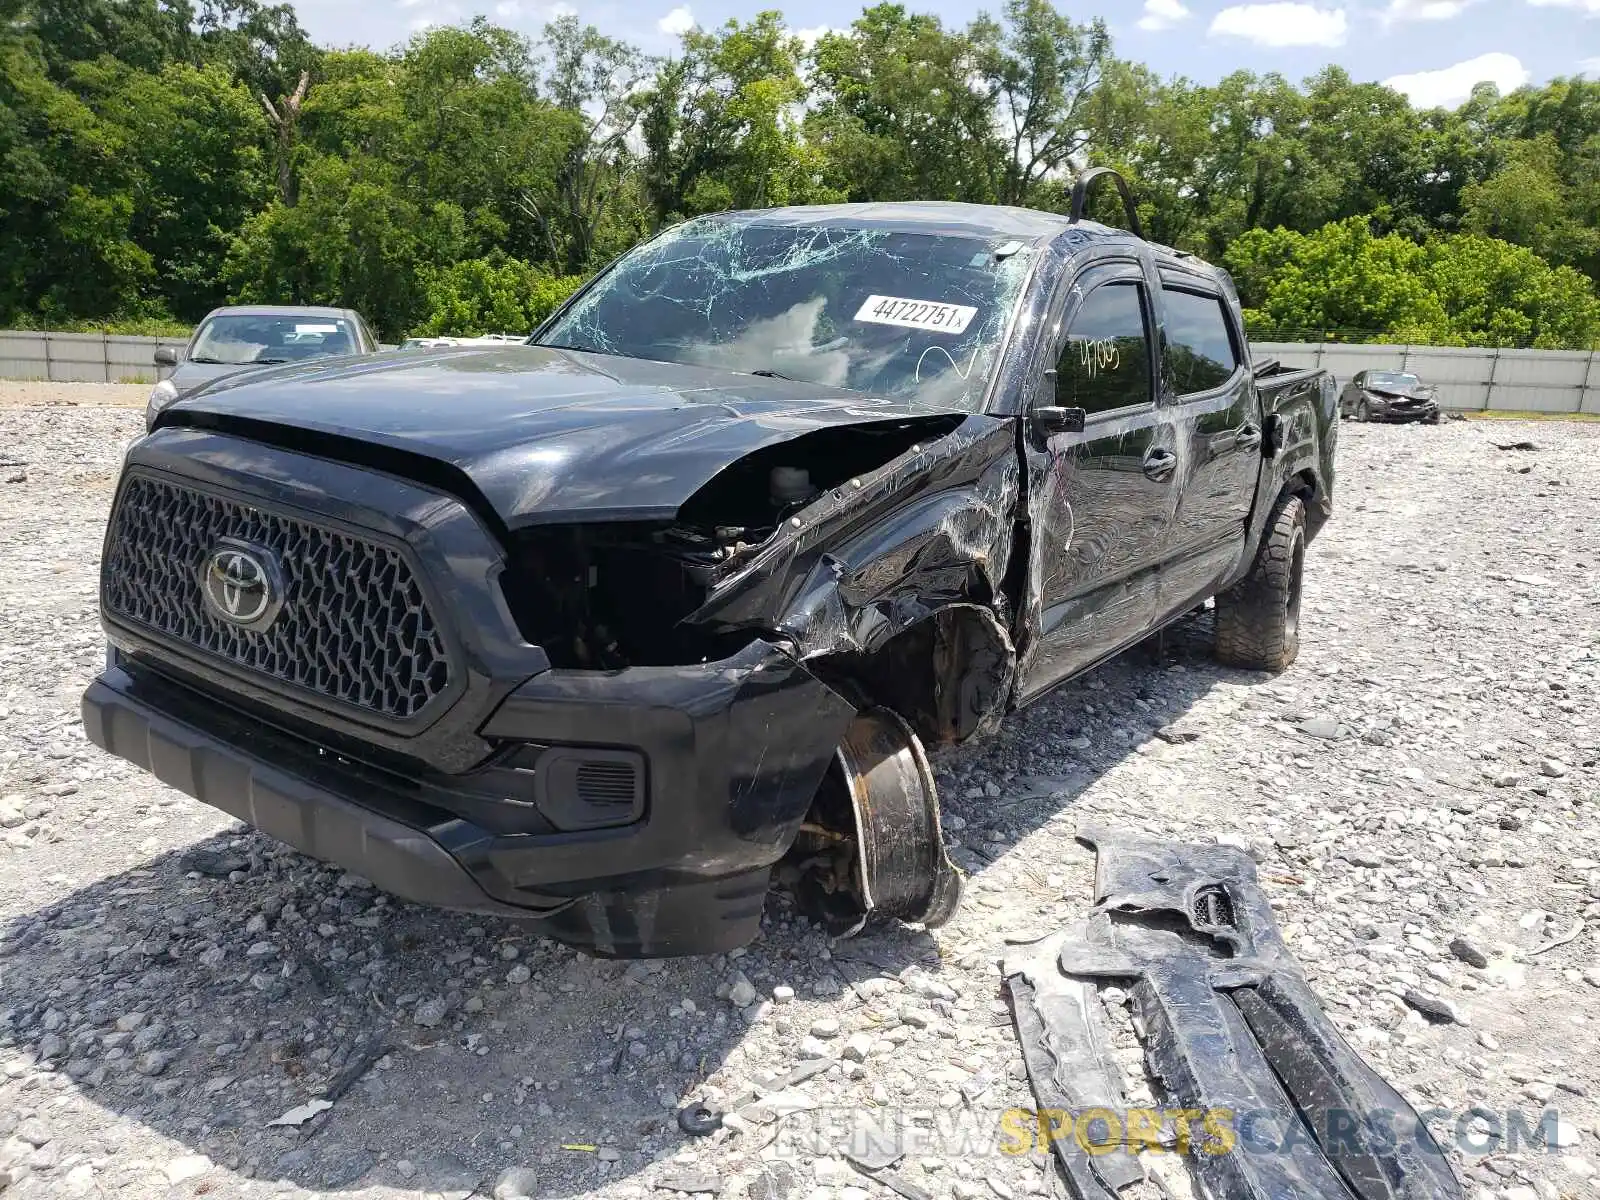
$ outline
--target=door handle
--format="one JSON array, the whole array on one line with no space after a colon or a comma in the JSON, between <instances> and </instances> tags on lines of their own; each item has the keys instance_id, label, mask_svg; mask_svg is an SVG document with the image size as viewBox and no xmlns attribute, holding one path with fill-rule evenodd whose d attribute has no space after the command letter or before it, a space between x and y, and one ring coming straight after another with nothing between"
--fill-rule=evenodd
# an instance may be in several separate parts
<instances>
[{"instance_id":1,"label":"door handle","mask_svg":"<svg viewBox=\"0 0 1600 1200\"><path fill-rule=\"evenodd\" d=\"M1145 455L1142 465L1143 474L1152 480L1159 481L1167 479L1173 472L1177 464L1177 456L1171 451L1161 448L1153 448Z\"/></svg>"},{"instance_id":2,"label":"door handle","mask_svg":"<svg viewBox=\"0 0 1600 1200\"><path fill-rule=\"evenodd\" d=\"M1237 431L1235 442L1237 448L1249 451L1259 449L1263 441L1263 436L1261 430L1253 424L1247 423Z\"/></svg>"}]
</instances>

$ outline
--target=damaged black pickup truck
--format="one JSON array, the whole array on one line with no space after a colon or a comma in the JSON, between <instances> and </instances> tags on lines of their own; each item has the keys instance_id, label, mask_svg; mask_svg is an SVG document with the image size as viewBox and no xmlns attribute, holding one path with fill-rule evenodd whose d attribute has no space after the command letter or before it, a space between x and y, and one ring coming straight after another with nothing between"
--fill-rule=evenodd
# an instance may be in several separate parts
<instances>
[{"instance_id":1,"label":"damaged black pickup truck","mask_svg":"<svg viewBox=\"0 0 1600 1200\"><path fill-rule=\"evenodd\" d=\"M417 902L533 919L547 935L611 956L723 951L755 936L776 867L821 919L847 926L871 911L936 925L955 910L961 878L946 856L927 751L991 729L1008 713L1215 597L1217 650L1225 662L1270 672L1294 659L1304 548L1331 511L1336 396L1325 374L1252 365L1229 279L1193 258L1093 222L1030 210L909 202L705 216L659 234L604 271L523 344L288 366L206 386L166 408L128 453L105 537L100 601L111 650L82 707L92 741L280 840Z\"/></svg>"}]
</instances>

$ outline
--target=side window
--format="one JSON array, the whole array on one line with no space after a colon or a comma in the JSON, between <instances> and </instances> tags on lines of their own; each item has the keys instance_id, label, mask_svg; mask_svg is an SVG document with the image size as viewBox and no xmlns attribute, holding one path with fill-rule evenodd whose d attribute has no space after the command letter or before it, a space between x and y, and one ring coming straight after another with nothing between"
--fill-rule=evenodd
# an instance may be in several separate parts
<instances>
[{"instance_id":1,"label":"side window","mask_svg":"<svg viewBox=\"0 0 1600 1200\"><path fill-rule=\"evenodd\" d=\"M1064 407L1078 407L1091 414L1152 402L1149 349L1143 287L1131 281L1101 285L1087 295L1072 320L1057 366L1055 404Z\"/></svg>"},{"instance_id":2,"label":"side window","mask_svg":"<svg viewBox=\"0 0 1600 1200\"><path fill-rule=\"evenodd\" d=\"M1221 300L1216 297L1165 288L1162 292L1167 336L1166 367L1176 394L1180 396L1207 391L1222 384L1235 372L1238 360Z\"/></svg>"}]
</instances>

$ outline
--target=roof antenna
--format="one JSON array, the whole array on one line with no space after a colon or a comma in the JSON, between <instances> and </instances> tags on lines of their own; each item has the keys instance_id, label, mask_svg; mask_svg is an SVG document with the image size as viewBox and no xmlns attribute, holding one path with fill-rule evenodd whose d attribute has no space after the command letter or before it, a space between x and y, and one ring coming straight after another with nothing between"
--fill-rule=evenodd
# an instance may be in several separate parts
<instances>
[{"instance_id":1,"label":"roof antenna","mask_svg":"<svg viewBox=\"0 0 1600 1200\"><path fill-rule=\"evenodd\" d=\"M1108 177L1113 180L1121 197L1129 229L1137 238L1144 239L1142 228L1129 186L1123 176L1112 168L1101 166L1087 168L1076 177L1071 194L1070 223L1078 223L1084 215L1091 185L1103 177Z\"/></svg>"}]
</instances>

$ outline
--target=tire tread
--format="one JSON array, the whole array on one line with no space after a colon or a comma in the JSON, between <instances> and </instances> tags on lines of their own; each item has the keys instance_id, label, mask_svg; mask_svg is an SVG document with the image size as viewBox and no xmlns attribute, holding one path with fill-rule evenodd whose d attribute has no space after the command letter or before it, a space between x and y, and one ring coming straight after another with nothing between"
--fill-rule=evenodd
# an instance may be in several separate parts
<instances>
[{"instance_id":1,"label":"tire tread","mask_svg":"<svg viewBox=\"0 0 1600 1200\"><path fill-rule=\"evenodd\" d=\"M1250 572L1238 585L1217 596L1215 618L1215 655L1223 665L1276 673L1288 668L1298 654L1298 631L1290 632L1286 609L1292 585L1295 542L1304 537L1305 507L1299 496L1290 495L1279 501Z\"/></svg>"}]
</instances>

